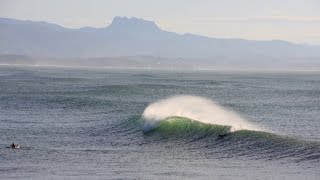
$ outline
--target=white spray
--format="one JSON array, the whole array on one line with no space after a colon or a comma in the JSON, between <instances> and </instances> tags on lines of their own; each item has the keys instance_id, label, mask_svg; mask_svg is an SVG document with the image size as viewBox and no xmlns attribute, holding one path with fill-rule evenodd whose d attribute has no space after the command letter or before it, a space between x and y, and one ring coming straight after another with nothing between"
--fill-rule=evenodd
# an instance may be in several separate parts
<instances>
[{"instance_id":1,"label":"white spray","mask_svg":"<svg viewBox=\"0 0 320 180\"><path fill-rule=\"evenodd\" d=\"M167 118L175 116L184 117L195 120L200 122L205 123L220 125L231 126L231 131L235 131L245 129L250 130L261 131L262 129L248 122L242 118L234 112L227 110L210 100L196 96L183 95L179 96L176 96L161 100L160 100L149 105L144 111L142 115L145 121L145 129L151 129L158 124L158 122Z\"/></svg>"}]
</instances>

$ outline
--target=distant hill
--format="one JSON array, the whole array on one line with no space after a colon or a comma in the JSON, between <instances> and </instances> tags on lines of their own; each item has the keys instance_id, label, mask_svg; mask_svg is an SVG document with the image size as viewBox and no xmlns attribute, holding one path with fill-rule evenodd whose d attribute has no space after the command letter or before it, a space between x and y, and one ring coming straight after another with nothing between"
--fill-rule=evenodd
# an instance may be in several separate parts
<instances>
[{"instance_id":1,"label":"distant hill","mask_svg":"<svg viewBox=\"0 0 320 180\"><path fill-rule=\"evenodd\" d=\"M7 55L11 54L29 56L38 56L47 57L66 58L79 57L77 58L100 57L131 56L147 56L168 58L207 59L237 59L249 61L266 58L280 58L284 57L288 58L316 57L320 57L320 50L319 46L304 45L296 44L281 40L265 41L257 41L238 39L220 39L190 34L180 35L176 33L164 31L153 22L135 18L115 17L110 25L104 28L94 28L88 27L77 29L70 29L62 27L58 25L45 22L24 21L4 18L0 18L0 55Z\"/></svg>"}]
</instances>

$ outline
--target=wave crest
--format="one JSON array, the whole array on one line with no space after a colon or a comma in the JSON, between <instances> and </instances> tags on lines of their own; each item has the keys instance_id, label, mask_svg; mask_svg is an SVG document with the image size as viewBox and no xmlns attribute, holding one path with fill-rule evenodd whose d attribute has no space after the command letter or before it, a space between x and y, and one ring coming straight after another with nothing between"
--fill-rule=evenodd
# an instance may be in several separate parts
<instances>
[{"instance_id":1,"label":"wave crest","mask_svg":"<svg viewBox=\"0 0 320 180\"><path fill-rule=\"evenodd\" d=\"M202 97L186 95L181 95L179 96L175 96L160 100L149 105L144 111L142 115L144 122L144 131L148 131L153 129L158 126L160 121L166 121L170 120L170 117L183 117L201 122L203 123L226 126L230 126L230 132L241 130L245 130L262 131L262 129L254 124L250 123L241 117L236 113L226 109L220 106L216 103L210 100L206 99Z\"/></svg>"}]
</instances>

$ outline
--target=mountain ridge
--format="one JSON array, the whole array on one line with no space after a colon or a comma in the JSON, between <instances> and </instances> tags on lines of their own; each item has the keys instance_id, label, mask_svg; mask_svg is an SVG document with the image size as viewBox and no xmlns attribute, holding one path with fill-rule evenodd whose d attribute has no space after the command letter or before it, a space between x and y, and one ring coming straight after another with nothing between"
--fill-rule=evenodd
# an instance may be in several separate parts
<instances>
[{"instance_id":1,"label":"mountain ridge","mask_svg":"<svg viewBox=\"0 0 320 180\"><path fill-rule=\"evenodd\" d=\"M163 30L154 22L133 17L131 18L115 16L110 25L100 28L84 27L76 29L66 28L59 25L42 21L40 22L9 19L10 18L0 18L0 50L0 54L13 54L34 56L61 57L101 57L124 56L138 56L142 55L163 57L168 58L212 58L221 56L234 58L235 57L309 57L320 56L320 48L317 46L297 44L282 40L265 40L225 39L204 36L187 33L181 35L177 33Z\"/></svg>"}]
</instances>

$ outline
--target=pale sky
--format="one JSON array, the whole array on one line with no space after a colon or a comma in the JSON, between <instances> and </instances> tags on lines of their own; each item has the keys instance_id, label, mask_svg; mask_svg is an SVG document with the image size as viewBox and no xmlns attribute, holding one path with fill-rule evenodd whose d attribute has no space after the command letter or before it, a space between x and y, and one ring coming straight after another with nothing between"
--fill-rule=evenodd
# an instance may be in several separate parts
<instances>
[{"instance_id":1,"label":"pale sky","mask_svg":"<svg viewBox=\"0 0 320 180\"><path fill-rule=\"evenodd\" d=\"M316 44L320 45L320 0L156 0L54 0L0 0L0 17L12 18L25 20L44 21L58 24L66 27L77 28L85 26L101 27L105 27L110 24L114 16L122 16L142 18L148 20L155 21L162 29L179 33L191 33L219 38L236 38L266 40L277 39L287 40L298 43Z\"/></svg>"}]
</instances>

